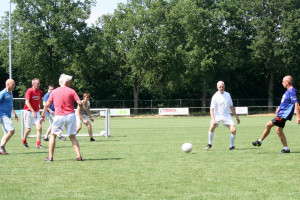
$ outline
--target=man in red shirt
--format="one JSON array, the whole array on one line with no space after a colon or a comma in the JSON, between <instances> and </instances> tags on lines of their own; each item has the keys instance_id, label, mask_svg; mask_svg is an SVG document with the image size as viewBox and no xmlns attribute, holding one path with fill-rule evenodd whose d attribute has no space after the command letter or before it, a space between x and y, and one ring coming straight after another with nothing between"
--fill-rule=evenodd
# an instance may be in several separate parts
<instances>
[{"instance_id":1,"label":"man in red shirt","mask_svg":"<svg viewBox=\"0 0 300 200\"><path fill-rule=\"evenodd\" d=\"M32 88L29 88L26 93L25 96L24 117L24 121L26 129L22 142L25 148L29 148L27 141L27 137L30 132L33 125L35 125L37 130L37 139L36 146L39 150L44 148L41 144L41 135L42 127L40 121L40 115L39 110L42 104L42 99L43 91L39 89L40 85L40 80L36 78L32 80Z\"/></svg>"},{"instance_id":2,"label":"man in red shirt","mask_svg":"<svg viewBox=\"0 0 300 200\"><path fill-rule=\"evenodd\" d=\"M76 161L82 161L78 140L76 138L77 131L76 128L76 120L74 106L74 100L78 104L81 110L83 110L82 103L79 97L75 91L69 87L73 76L62 74L59 79L60 87L52 91L48 100L44 107L41 118L40 122L45 121L45 113L50 105L53 103L55 110L55 115L52 126L51 130L51 134L49 142L49 156L44 160L48 162L53 161L53 157L55 145L55 140L57 135L61 133L65 127L68 135L73 145L76 155Z\"/></svg>"}]
</instances>

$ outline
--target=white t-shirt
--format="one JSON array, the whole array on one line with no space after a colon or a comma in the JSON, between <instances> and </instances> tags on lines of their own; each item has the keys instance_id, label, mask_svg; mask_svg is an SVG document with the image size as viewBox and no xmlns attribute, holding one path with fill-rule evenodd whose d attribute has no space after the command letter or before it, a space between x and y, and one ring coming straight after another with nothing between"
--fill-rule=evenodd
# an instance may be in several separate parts
<instances>
[{"instance_id":1,"label":"white t-shirt","mask_svg":"<svg viewBox=\"0 0 300 200\"><path fill-rule=\"evenodd\" d=\"M86 107L84 103L82 99L81 103L82 101L83 111L82 110L81 114L87 115L87 111L90 106L90 102L88 101L87 100L87 104ZM78 108L79 110L79 105Z\"/></svg>"},{"instance_id":2,"label":"white t-shirt","mask_svg":"<svg viewBox=\"0 0 300 200\"><path fill-rule=\"evenodd\" d=\"M231 110L230 109L231 106L233 106L233 103L231 97L229 93L224 91L224 92L222 95L218 90L213 96L211 102L210 109L214 109L214 115L224 115L222 116L230 115Z\"/></svg>"}]
</instances>

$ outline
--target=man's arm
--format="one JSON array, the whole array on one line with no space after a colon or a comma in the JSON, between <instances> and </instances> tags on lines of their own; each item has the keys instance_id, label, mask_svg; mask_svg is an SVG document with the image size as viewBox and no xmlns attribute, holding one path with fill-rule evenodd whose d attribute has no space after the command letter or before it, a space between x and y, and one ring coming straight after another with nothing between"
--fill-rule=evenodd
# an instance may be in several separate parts
<instances>
[{"instance_id":1,"label":"man's arm","mask_svg":"<svg viewBox=\"0 0 300 200\"><path fill-rule=\"evenodd\" d=\"M13 107L12 112L14 115L16 121L18 122L18 117L14 109Z\"/></svg>"},{"instance_id":2,"label":"man's arm","mask_svg":"<svg viewBox=\"0 0 300 200\"><path fill-rule=\"evenodd\" d=\"M52 103L53 102L49 102L49 100L44 106L41 116L40 123L41 123L45 121L45 114L47 110Z\"/></svg>"},{"instance_id":3,"label":"man's arm","mask_svg":"<svg viewBox=\"0 0 300 200\"><path fill-rule=\"evenodd\" d=\"M236 115L235 107L233 106L230 107L232 113L233 113L236 118L238 125L240 122L240 120L237 114Z\"/></svg>"},{"instance_id":4,"label":"man's arm","mask_svg":"<svg viewBox=\"0 0 300 200\"><path fill-rule=\"evenodd\" d=\"M300 119L299 108L299 103L297 103L299 102L295 103L295 107L297 119L296 120L298 125L300 123Z\"/></svg>"}]
</instances>

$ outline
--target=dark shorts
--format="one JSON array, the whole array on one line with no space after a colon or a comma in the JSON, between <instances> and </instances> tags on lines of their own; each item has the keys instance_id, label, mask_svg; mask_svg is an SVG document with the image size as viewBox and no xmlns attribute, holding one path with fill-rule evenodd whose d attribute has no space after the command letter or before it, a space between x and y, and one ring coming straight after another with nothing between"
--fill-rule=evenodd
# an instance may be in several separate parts
<instances>
[{"instance_id":1,"label":"dark shorts","mask_svg":"<svg viewBox=\"0 0 300 200\"><path fill-rule=\"evenodd\" d=\"M287 120L283 118L279 117L275 117L275 118L271 120L274 125L279 127L284 128L285 124Z\"/></svg>"}]
</instances>

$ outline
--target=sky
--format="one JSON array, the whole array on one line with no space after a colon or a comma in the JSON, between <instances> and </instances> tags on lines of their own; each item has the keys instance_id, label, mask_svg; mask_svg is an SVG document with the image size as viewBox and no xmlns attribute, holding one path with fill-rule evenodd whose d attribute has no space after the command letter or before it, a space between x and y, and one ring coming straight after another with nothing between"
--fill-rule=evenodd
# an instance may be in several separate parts
<instances>
[{"instance_id":1,"label":"sky","mask_svg":"<svg viewBox=\"0 0 300 200\"><path fill-rule=\"evenodd\" d=\"M92 8L91 16L90 17L87 21L88 24L90 25L96 21L98 17L104 14L112 14L117 7L117 4L120 3L127 3L127 0L96 0L96 6ZM10 0L0 0L0 16L3 16L5 12L5 11L9 11L10 7ZM14 7L13 3L12 6L12 12L14 8Z\"/></svg>"}]
</instances>

